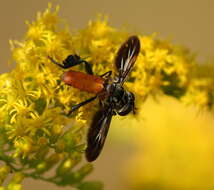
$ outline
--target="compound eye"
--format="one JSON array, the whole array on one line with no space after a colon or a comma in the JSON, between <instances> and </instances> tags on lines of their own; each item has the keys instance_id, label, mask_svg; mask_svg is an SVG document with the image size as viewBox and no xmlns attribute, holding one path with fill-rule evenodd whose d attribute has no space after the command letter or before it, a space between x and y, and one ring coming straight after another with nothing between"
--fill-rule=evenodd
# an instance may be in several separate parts
<instances>
[{"instance_id":1,"label":"compound eye","mask_svg":"<svg viewBox=\"0 0 214 190\"><path fill-rule=\"evenodd\" d=\"M126 115L130 112L133 111L134 107L133 104L134 106L135 97L133 93L129 92L127 92L127 95L125 99L126 99L123 107L118 112L118 114L122 116Z\"/></svg>"},{"instance_id":2,"label":"compound eye","mask_svg":"<svg viewBox=\"0 0 214 190\"><path fill-rule=\"evenodd\" d=\"M127 103L127 104L123 106L123 107L119 112L118 110L118 114L121 116L124 116L131 112L133 108L133 105L131 103Z\"/></svg>"}]
</instances>

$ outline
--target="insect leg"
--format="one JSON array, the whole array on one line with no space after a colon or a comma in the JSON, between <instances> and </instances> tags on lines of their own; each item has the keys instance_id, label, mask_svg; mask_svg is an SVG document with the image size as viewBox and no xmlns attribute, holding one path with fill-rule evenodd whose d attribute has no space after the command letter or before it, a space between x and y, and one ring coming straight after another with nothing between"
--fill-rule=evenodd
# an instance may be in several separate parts
<instances>
[{"instance_id":1,"label":"insect leg","mask_svg":"<svg viewBox=\"0 0 214 190\"><path fill-rule=\"evenodd\" d=\"M87 73L93 75L92 65L88 62L84 60L80 60L81 62L79 63L84 63L85 65L85 69Z\"/></svg>"},{"instance_id":2,"label":"insect leg","mask_svg":"<svg viewBox=\"0 0 214 190\"><path fill-rule=\"evenodd\" d=\"M69 68L80 64L83 63L85 64L85 68L87 73L93 75L92 67L90 63L80 58L78 55L74 54L75 55L70 55L64 60L62 64L61 64L57 62L52 58L48 56L49 59L55 64L61 67L62 68L67 69Z\"/></svg>"},{"instance_id":3,"label":"insect leg","mask_svg":"<svg viewBox=\"0 0 214 190\"><path fill-rule=\"evenodd\" d=\"M72 106L72 107L68 114L69 115L73 112L78 109L82 106L91 102L97 98L97 96L95 96L82 102L76 105Z\"/></svg>"},{"instance_id":4,"label":"insect leg","mask_svg":"<svg viewBox=\"0 0 214 190\"><path fill-rule=\"evenodd\" d=\"M67 68L69 68L80 64L83 63L85 64L85 69L87 73L93 75L92 67L91 64L83 59L79 58L81 57L75 54L74 55L70 55L63 61L63 65Z\"/></svg>"},{"instance_id":5,"label":"insect leg","mask_svg":"<svg viewBox=\"0 0 214 190\"><path fill-rule=\"evenodd\" d=\"M48 57L52 63L53 63L59 66L60 67L65 69L64 65L61 64L54 60L52 57L48 56Z\"/></svg>"},{"instance_id":6,"label":"insect leg","mask_svg":"<svg viewBox=\"0 0 214 190\"><path fill-rule=\"evenodd\" d=\"M101 77L105 77L103 76L107 77L111 76L112 72L113 71L109 71L101 75L99 76Z\"/></svg>"},{"instance_id":7,"label":"insect leg","mask_svg":"<svg viewBox=\"0 0 214 190\"><path fill-rule=\"evenodd\" d=\"M60 67L64 69L68 69L69 68L80 64L83 63L85 64L85 69L88 74L93 75L92 67L91 64L83 59L79 58L81 57L75 54L74 55L70 55L61 63L63 64L61 64L57 62L52 58L48 56L48 57L51 61L52 62Z\"/></svg>"}]
</instances>

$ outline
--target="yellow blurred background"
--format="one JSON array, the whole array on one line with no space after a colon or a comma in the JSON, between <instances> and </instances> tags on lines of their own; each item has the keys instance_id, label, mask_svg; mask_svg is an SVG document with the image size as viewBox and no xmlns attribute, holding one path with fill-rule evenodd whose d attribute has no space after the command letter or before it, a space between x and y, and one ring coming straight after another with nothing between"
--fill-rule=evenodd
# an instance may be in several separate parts
<instances>
[{"instance_id":1,"label":"yellow blurred background","mask_svg":"<svg viewBox=\"0 0 214 190\"><path fill-rule=\"evenodd\" d=\"M87 178L91 179L102 180L105 184L105 190L130 190L177 189L181 190L192 189L214 189L213 161L214 155L213 142L212 140L214 136L213 132L214 122L213 114L204 111L200 111L193 107L186 107L174 99L164 97L155 101L150 99L139 109L140 113L137 118L130 117L118 118L114 118L106 144L100 158L94 163L95 169L92 175ZM94 19L99 12L108 15L110 25L126 28L130 31L140 31L144 34L150 34L156 32L159 37L170 39L173 43L185 45L198 54L198 60L204 61L213 59L214 29L213 21L214 15L214 1L208 0L200 0L196 1L192 0L184 1L180 0L166 0L158 1L134 0L130 1L114 0L103 1L97 0L85 1L59 0L54 2L60 5L60 16L66 19L72 29L80 29L86 26L89 20ZM25 20L34 20L36 12L45 10L47 6L48 0L36 0L32 1L22 0L17 1L2 1L0 8L0 21L1 25L0 46L1 54L0 59L1 73L11 70L14 64L6 65L11 56L8 39L22 39L27 28L25 24ZM24 189L43 189L48 188L57 189L71 189L57 187L51 184L47 184L43 182L31 180L24 181Z\"/></svg>"},{"instance_id":2,"label":"yellow blurred background","mask_svg":"<svg viewBox=\"0 0 214 190\"><path fill-rule=\"evenodd\" d=\"M121 132L121 127L130 138L135 150L124 162L121 171L123 178L123 189L150 190L156 189L161 190L170 190L174 189L185 190L190 190L203 189L210 190L214 188L214 176L213 172L214 168L213 164L214 152L214 143L213 139L214 135L214 120L213 113L198 110L194 107L188 107L183 105L173 98L163 97L156 101L150 98L140 109L139 116L135 119L131 119L127 118L122 120L115 120L114 123L115 124L114 135L119 136ZM127 142L127 139L120 139L124 142Z\"/></svg>"}]
</instances>

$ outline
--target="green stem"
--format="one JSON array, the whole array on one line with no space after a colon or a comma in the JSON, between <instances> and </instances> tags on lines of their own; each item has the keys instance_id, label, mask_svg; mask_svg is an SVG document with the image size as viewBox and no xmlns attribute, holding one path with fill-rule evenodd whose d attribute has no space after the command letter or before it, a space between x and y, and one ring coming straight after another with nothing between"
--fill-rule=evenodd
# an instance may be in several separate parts
<instances>
[{"instance_id":1,"label":"green stem","mask_svg":"<svg viewBox=\"0 0 214 190\"><path fill-rule=\"evenodd\" d=\"M0 155L0 160L1 160L7 164L5 165L8 165L13 171L18 172L23 170L23 168L16 168L15 165L14 167L12 163L14 163L14 160L10 157L6 155L2 155L4 154Z\"/></svg>"},{"instance_id":2,"label":"green stem","mask_svg":"<svg viewBox=\"0 0 214 190\"><path fill-rule=\"evenodd\" d=\"M56 176L48 178L44 177L40 175L38 175L34 172L32 173L22 173L27 177L29 177L34 179L41 180L53 183L57 184L55 183L57 183L56 180Z\"/></svg>"}]
</instances>

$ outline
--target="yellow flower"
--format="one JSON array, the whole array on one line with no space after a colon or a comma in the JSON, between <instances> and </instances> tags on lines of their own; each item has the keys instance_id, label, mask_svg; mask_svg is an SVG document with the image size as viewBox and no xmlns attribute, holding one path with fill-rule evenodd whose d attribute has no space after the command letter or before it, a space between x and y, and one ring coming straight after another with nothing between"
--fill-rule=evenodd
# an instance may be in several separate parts
<instances>
[{"instance_id":1,"label":"yellow flower","mask_svg":"<svg viewBox=\"0 0 214 190\"><path fill-rule=\"evenodd\" d=\"M208 109L212 108L213 100L212 92L214 91L213 84L214 84L212 80L207 78L201 79L203 78L198 78L200 79L196 79L192 80L187 89L187 91L184 97L182 97L182 101L187 104L190 105L197 105L199 108Z\"/></svg>"},{"instance_id":2,"label":"yellow flower","mask_svg":"<svg viewBox=\"0 0 214 190\"><path fill-rule=\"evenodd\" d=\"M9 174L11 170L11 168L9 166L5 165L6 166L1 166L0 169L0 185L2 185L2 184Z\"/></svg>"},{"instance_id":3,"label":"yellow flower","mask_svg":"<svg viewBox=\"0 0 214 190\"><path fill-rule=\"evenodd\" d=\"M21 184L11 183L10 183L7 188L9 190L21 190L22 189L22 185Z\"/></svg>"},{"instance_id":4,"label":"yellow flower","mask_svg":"<svg viewBox=\"0 0 214 190\"><path fill-rule=\"evenodd\" d=\"M14 146L16 149L16 151L13 156L15 157L19 157L17 156L22 155L22 158L24 158L28 155L29 155L30 152L33 151L33 141L30 137L26 136L22 136L24 137L18 138L15 140L14 141Z\"/></svg>"},{"instance_id":5,"label":"yellow flower","mask_svg":"<svg viewBox=\"0 0 214 190\"><path fill-rule=\"evenodd\" d=\"M29 105L27 101L24 99L22 100L20 99L15 102L17 103L14 103L13 107L14 108L10 110L9 115L11 115L12 116L10 122L12 123L16 122L16 119L17 115L21 115L23 117L33 117L37 114L35 110L33 108L33 104Z\"/></svg>"},{"instance_id":6,"label":"yellow flower","mask_svg":"<svg viewBox=\"0 0 214 190\"><path fill-rule=\"evenodd\" d=\"M59 6L54 7L52 12L51 8L52 10L52 5L50 2L48 5L48 9L46 9L46 10L43 14L39 12L37 16L37 22L43 24L44 27L45 25L47 29L54 30L56 27L58 23L59 19L58 14L59 10Z\"/></svg>"},{"instance_id":7,"label":"yellow flower","mask_svg":"<svg viewBox=\"0 0 214 190\"><path fill-rule=\"evenodd\" d=\"M44 25L40 24L36 24L34 23L30 25L29 23L29 29L26 35L26 37L32 39L33 41L37 41L37 43L43 39L46 31L45 30Z\"/></svg>"}]
</instances>

